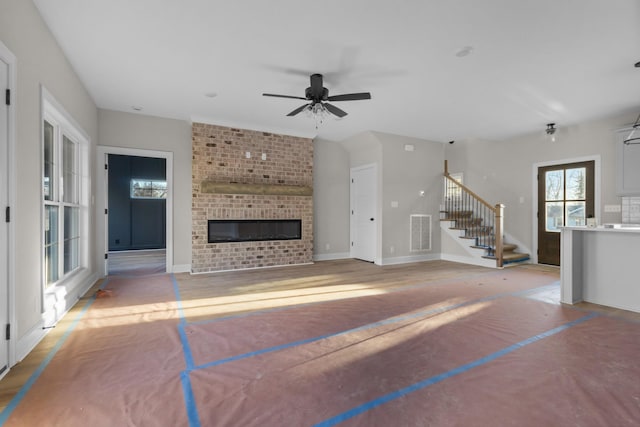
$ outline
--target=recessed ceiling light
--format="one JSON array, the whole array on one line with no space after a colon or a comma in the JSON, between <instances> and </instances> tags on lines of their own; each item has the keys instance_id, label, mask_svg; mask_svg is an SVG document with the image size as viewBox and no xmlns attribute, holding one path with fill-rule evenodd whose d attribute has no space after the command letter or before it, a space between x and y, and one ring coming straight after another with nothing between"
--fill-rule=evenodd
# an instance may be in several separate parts
<instances>
[{"instance_id":1,"label":"recessed ceiling light","mask_svg":"<svg viewBox=\"0 0 640 427\"><path fill-rule=\"evenodd\" d=\"M467 56L473 52L474 48L471 46L465 46L461 48L455 53L455 56L459 57L463 57Z\"/></svg>"},{"instance_id":2,"label":"recessed ceiling light","mask_svg":"<svg viewBox=\"0 0 640 427\"><path fill-rule=\"evenodd\" d=\"M135 111L142 111L143 108L139 106L132 106L131 108Z\"/></svg>"},{"instance_id":3,"label":"recessed ceiling light","mask_svg":"<svg viewBox=\"0 0 640 427\"><path fill-rule=\"evenodd\" d=\"M205 93L204 96L209 98L213 98L217 97L218 94L215 92L207 92L209 93Z\"/></svg>"}]
</instances>

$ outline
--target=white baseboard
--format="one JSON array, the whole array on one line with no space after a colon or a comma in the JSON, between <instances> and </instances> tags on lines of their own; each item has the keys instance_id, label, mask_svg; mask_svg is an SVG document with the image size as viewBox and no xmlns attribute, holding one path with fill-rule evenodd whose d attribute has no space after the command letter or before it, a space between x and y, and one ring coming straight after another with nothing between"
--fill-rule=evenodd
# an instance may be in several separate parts
<instances>
[{"instance_id":1,"label":"white baseboard","mask_svg":"<svg viewBox=\"0 0 640 427\"><path fill-rule=\"evenodd\" d=\"M481 259L470 257L466 257L457 255L445 254L441 254L441 259L447 261L455 262L460 263L474 265L491 268L496 268L496 261L494 260L482 258Z\"/></svg>"},{"instance_id":2,"label":"white baseboard","mask_svg":"<svg viewBox=\"0 0 640 427\"><path fill-rule=\"evenodd\" d=\"M314 254L313 256L313 260L316 261L325 261L351 258L350 253L346 252L347 253L334 253L318 254Z\"/></svg>"},{"instance_id":3,"label":"white baseboard","mask_svg":"<svg viewBox=\"0 0 640 427\"><path fill-rule=\"evenodd\" d=\"M50 329L43 329L44 324L42 320L41 320L25 334L17 340L16 347L16 359L14 364L19 362L23 360L36 346L46 335Z\"/></svg>"},{"instance_id":4,"label":"white baseboard","mask_svg":"<svg viewBox=\"0 0 640 427\"><path fill-rule=\"evenodd\" d=\"M182 264L180 265L173 265L172 270L173 273L187 273L191 272L191 264Z\"/></svg>"},{"instance_id":5,"label":"white baseboard","mask_svg":"<svg viewBox=\"0 0 640 427\"><path fill-rule=\"evenodd\" d=\"M441 259L440 254L427 254L408 256L388 258L383 258L379 265L391 265L411 263L418 262L439 260Z\"/></svg>"}]
</instances>

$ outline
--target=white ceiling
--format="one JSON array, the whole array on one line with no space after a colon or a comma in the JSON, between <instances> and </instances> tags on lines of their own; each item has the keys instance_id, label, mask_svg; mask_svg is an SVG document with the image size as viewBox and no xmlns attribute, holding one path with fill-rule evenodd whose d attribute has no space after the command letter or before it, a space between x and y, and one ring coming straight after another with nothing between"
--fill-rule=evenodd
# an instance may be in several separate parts
<instances>
[{"instance_id":1,"label":"white ceiling","mask_svg":"<svg viewBox=\"0 0 640 427\"><path fill-rule=\"evenodd\" d=\"M558 127L640 109L640 68L633 67L640 59L640 0L247 0L33 0L99 108L132 112L132 106L142 107L143 114L335 140L341 140L363 131L371 130L439 141L474 139L502 140L521 134L544 130L547 122L556 122ZM286 114L305 102L300 100L262 97L263 92L303 96L311 73L322 73L331 94L371 91L372 100L334 103L350 114L341 120L328 119L316 131L314 120L303 115L286 118ZM474 47L471 54L460 58L456 55L465 46Z\"/></svg>"}]
</instances>

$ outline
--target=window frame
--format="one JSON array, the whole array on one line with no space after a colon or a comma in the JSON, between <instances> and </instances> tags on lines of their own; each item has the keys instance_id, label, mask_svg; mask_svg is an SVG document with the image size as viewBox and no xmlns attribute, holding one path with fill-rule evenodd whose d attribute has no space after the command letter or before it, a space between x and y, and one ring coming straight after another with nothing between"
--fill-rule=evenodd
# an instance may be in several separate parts
<instances>
[{"instance_id":1,"label":"window frame","mask_svg":"<svg viewBox=\"0 0 640 427\"><path fill-rule=\"evenodd\" d=\"M90 139L77 123L45 88L41 86L41 136L40 189L41 216L40 220L41 234L41 280L42 302L41 311L46 324L55 323L66 310L60 312L65 296L77 292L77 288L85 283L90 273L89 255L90 251L90 192L91 188L90 169ZM58 234L57 239L58 263L57 279L49 282L47 278L45 229L47 218L47 206L56 206L58 210ZM77 264L65 273L64 255L65 247L64 218L65 208L77 208L76 234L77 246ZM74 144L74 164L75 196L74 200L65 200L63 190L64 186L62 158L64 147L64 136ZM53 126L53 164L50 183L50 200L45 200L45 121Z\"/></svg>"}]
</instances>

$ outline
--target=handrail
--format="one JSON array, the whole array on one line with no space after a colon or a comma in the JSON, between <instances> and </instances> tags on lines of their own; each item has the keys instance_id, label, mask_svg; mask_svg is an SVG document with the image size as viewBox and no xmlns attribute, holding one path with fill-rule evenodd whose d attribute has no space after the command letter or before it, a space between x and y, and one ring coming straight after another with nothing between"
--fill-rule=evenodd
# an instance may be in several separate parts
<instances>
[{"instance_id":1,"label":"handrail","mask_svg":"<svg viewBox=\"0 0 640 427\"><path fill-rule=\"evenodd\" d=\"M451 177L448 171L448 163L445 159L444 169L445 187L445 203L448 204L447 210L451 209L454 205L462 215L468 208L471 212L470 216L477 215L483 225L480 225L471 217L465 219L470 228L476 227L480 229L479 233L468 237L476 238L476 245L485 248L489 253L493 250L496 261L496 265L499 269L503 267L503 238L504 216L504 204L498 204L493 206L467 187ZM448 194L449 182L460 190L458 194L454 195ZM493 229L493 243L482 230L485 227ZM466 221L460 215L456 221Z\"/></svg>"},{"instance_id":2,"label":"handrail","mask_svg":"<svg viewBox=\"0 0 640 427\"><path fill-rule=\"evenodd\" d=\"M451 176L447 174L443 176L447 179L453 183L469 194L475 199L479 202L485 205L486 207L490 209L495 213L496 213L496 208L492 205L483 199L474 192L467 187L450 177Z\"/></svg>"}]
</instances>

